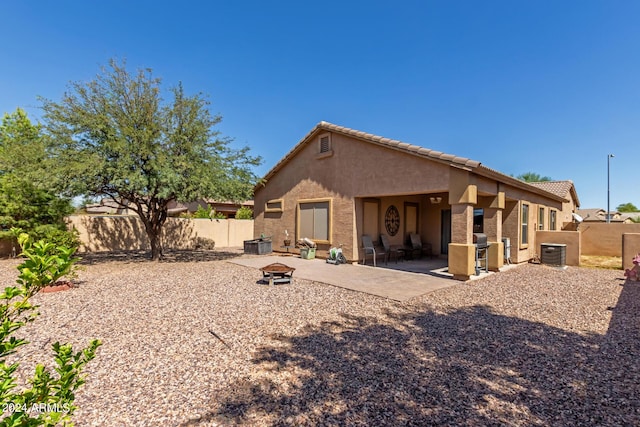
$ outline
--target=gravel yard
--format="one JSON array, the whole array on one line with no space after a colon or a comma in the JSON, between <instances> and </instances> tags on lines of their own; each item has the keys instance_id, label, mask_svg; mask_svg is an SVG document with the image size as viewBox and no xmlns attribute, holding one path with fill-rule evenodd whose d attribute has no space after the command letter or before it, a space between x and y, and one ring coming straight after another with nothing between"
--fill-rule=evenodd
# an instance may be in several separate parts
<instances>
[{"instance_id":1,"label":"gravel yard","mask_svg":"<svg viewBox=\"0 0 640 427\"><path fill-rule=\"evenodd\" d=\"M53 341L72 342L77 350L96 337L103 341L97 356L87 367L88 381L77 394L76 426L82 426L351 425L406 425L613 426L640 425L640 282L625 283L622 271L579 268L557 269L539 265L524 265L487 278L447 288L401 303L298 278L292 285L266 286L258 283L260 272L205 255L198 261L179 259L172 262L153 263L132 259L96 259L82 267L77 288L68 291L36 295L42 316L23 330L30 343L17 352L23 367L30 375L36 362L50 362ZM0 278L6 286L17 277L16 260L0 260Z\"/></svg>"}]
</instances>

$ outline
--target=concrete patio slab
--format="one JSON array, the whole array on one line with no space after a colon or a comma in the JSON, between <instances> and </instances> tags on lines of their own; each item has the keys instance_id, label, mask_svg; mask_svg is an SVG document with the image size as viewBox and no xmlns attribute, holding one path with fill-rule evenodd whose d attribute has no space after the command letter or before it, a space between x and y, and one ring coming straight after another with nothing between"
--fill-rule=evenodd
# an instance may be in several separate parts
<instances>
[{"instance_id":1,"label":"concrete patio slab","mask_svg":"<svg viewBox=\"0 0 640 427\"><path fill-rule=\"evenodd\" d=\"M404 301L436 290L456 285L462 282L445 277L441 277L431 274L419 273L395 270L396 269L347 264L337 265L329 264L320 259L305 259L295 256L264 255L264 256L241 257L228 261L241 265L258 269L269 264L278 262L296 268L293 277L306 279L356 291L400 301ZM261 278L261 273L257 271L256 278Z\"/></svg>"}]
</instances>

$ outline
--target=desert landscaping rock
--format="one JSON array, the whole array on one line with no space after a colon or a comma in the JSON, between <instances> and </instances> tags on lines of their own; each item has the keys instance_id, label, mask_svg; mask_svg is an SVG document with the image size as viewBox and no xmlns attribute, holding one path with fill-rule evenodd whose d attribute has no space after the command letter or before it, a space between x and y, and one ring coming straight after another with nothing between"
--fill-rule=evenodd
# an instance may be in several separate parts
<instances>
[{"instance_id":1,"label":"desert landscaping rock","mask_svg":"<svg viewBox=\"0 0 640 427\"><path fill-rule=\"evenodd\" d=\"M56 341L73 343L76 350L86 346L93 337L103 341L96 358L86 368L87 382L77 393L76 426L359 425L499 425L522 426L572 425L640 425L640 324L639 320L640 282L624 282L622 271L573 268L562 270L539 265L524 265L483 279L436 291L403 303L301 279L285 285L269 286L259 283L261 271L206 257L155 263L125 257L93 259L83 265L74 289L34 296L41 315L20 332L31 342L16 354L24 375L30 375L36 362L51 363L51 344ZM17 260L4 260L0 262L0 279L7 285L15 283Z\"/></svg>"}]
</instances>

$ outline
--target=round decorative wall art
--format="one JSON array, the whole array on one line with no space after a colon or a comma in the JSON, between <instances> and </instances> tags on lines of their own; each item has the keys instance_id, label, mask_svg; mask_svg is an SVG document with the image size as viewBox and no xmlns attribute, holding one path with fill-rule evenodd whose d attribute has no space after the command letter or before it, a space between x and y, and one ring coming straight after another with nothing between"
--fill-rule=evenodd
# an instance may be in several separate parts
<instances>
[{"instance_id":1,"label":"round decorative wall art","mask_svg":"<svg viewBox=\"0 0 640 427\"><path fill-rule=\"evenodd\" d=\"M398 209L394 205L390 205L386 211L385 218L385 227L387 232L390 236L394 236L398 233L400 224L400 217Z\"/></svg>"}]
</instances>

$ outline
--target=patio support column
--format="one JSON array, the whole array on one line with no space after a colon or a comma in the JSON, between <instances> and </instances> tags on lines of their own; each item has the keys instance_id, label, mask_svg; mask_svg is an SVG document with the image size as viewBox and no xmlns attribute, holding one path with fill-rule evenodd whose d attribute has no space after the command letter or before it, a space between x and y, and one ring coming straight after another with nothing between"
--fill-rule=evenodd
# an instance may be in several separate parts
<instances>
[{"instance_id":1,"label":"patio support column","mask_svg":"<svg viewBox=\"0 0 640 427\"><path fill-rule=\"evenodd\" d=\"M473 244L473 217L474 205L465 203L463 204L455 204L451 206L451 242L458 244Z\"/></svg>"},{"instance_id":2,"label":"patio support column","mask_svg":"<svg viewBox=\"0 0 640 427\"><path fill-rule=\"evenodd\" d=\"M473 242L473 216L474 206L478 203L477 189L474 176L466 170L451 168L449 179L449 202L451 206L451 242L448 247L448 270L456 280L468 280L475 272L475 246Z\"/></svg>"},{"instance_id":3,"label":"patio support column","mask_svg":"<svg viewBox=\"0 0 640 427\"><path fill-rule=\"evenodd\" d=\"M451 206L451 228L452 232L451 239L448 249L448 268L454 279L461 280L468 280L472 274L475 274L475 246L473 243L473 216L474 204L463 203L465 204L456 204Z\"/></svg>"},{"instance_id":4,"label":"patio support column","mask_svg":"<svg viewBox=\"0 0 640 427\"><path fill-rule=\"evenodd\" d=\"M491 271L498 271L504 265L504 245L502 241L502 214L505 204L504 192L499 192L491 201L489 207L484 209L484 232L487 236L487 240L490 245L488 249L488 269Z\"/></svg>"}]
</instances>

